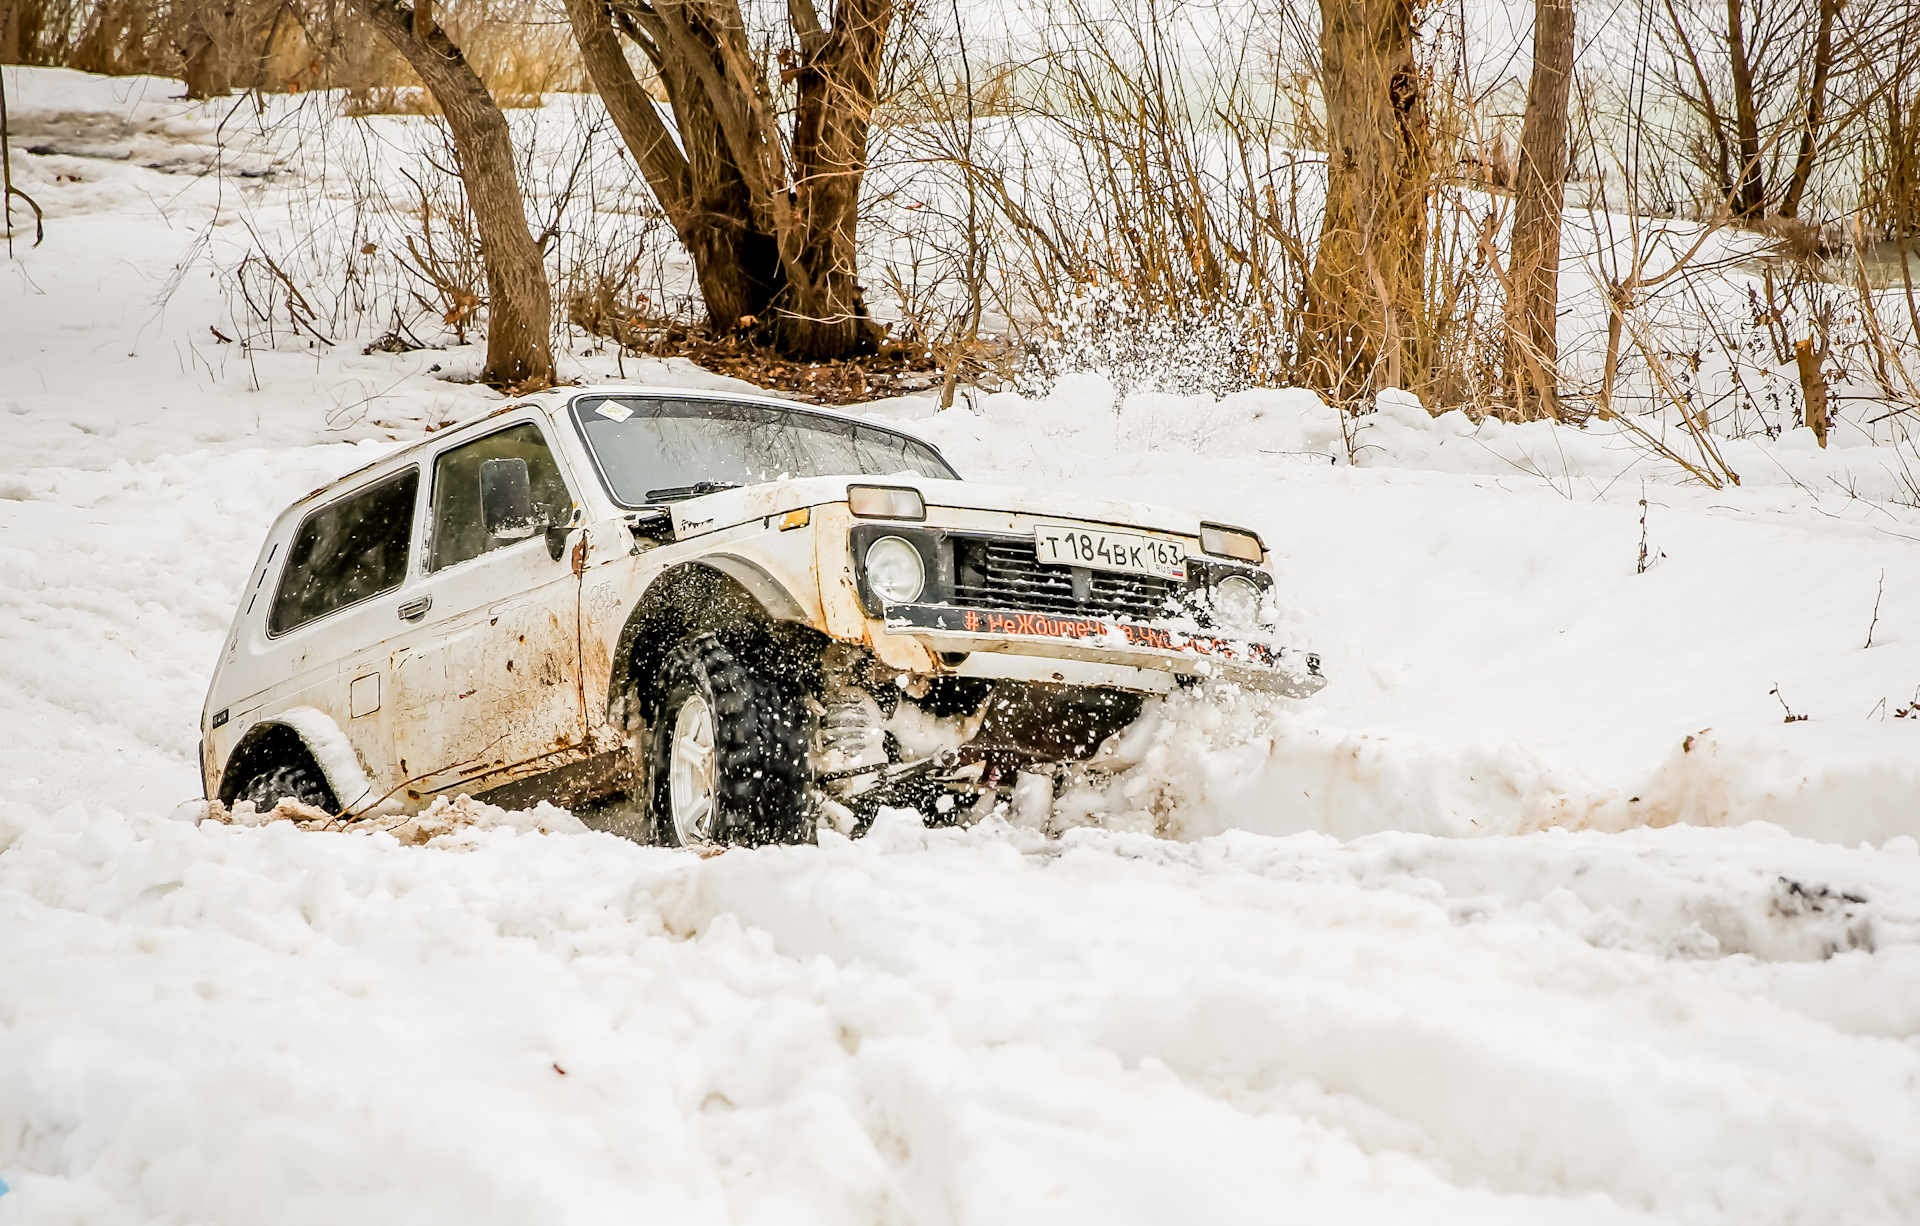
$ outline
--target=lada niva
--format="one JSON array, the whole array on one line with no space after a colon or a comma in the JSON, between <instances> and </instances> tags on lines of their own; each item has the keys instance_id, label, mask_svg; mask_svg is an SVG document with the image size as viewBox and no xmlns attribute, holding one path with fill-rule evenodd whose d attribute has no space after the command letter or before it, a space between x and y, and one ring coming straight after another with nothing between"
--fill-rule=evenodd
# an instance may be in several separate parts
<instances>
[{"instance_id":1,"label":"lada niva","mask_svg":"<svg viewBox=\"0 0 1920 1226\"><path fill-rule=\"evenodd\" d=\"M1316 660L1271 642L1274 579L1256 533L1172 509L962 481L934 446L888 425L776 400L646 387L604 386L533 394L400 450L305 497L278 517L251 572L209 688L201 753L207 796L269 808L285 797L344 816L413 810L458 793L509 807L625 798L641 836L676 845L806 841L822 819L857 834L883 803L920 808L932 820L958 821L1029 776L1085 760L1138 716L1144 699L1208 677L1305 696L1324 685Z\"/></svg>"}]
</instances>

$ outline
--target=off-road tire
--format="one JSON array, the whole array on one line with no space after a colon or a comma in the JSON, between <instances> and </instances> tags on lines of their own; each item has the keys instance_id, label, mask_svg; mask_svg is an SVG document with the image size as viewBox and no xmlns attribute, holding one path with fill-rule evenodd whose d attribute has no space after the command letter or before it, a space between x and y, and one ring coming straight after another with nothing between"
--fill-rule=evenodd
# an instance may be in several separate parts
<instances>
[{"instance_id":1,"label":"off-road tire","mask_svg":"<svg viewBox=\"0 0 1920 1226\"><path fill-rule=\"evenodd\" d=\"M332 813L338 812L339 807L332 790L316 765L309 760L272 762L248 779L237 792L236 801L251 801L259 812L271 811L282 798L289 797L301 803Z\"/></svg>"},{"instance_id":2,"label":"off-road tire","mask_svg":"<svg viewBox=\"0 0 1920 1226\"><path fill-rule=\"evenodd\" d=\"M713 719L715 785L713 831L718 842L747 845L812 842L815 836L811 770L808 760L812 717L800 687L709 633L684 640L669 651L660 668L658 690L647 723L645 793L653 841L672 847L680 844L671 808L669 757L674 725L682 703L695 693L704 700Z\"/></svg>"}]
</instances>

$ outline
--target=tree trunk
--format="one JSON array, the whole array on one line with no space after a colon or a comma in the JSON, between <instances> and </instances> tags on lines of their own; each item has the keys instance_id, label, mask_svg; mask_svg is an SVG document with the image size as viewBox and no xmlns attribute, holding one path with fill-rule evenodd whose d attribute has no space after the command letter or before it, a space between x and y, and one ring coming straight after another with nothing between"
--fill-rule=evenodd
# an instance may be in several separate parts
<instances>
[{"instance_id":1,"label":"tree trunk","mask_svg":"<svg viewBox=\"0 0 1920 1226\"><path fill-rule=\"evenodd\" d=\"M692 259L711 327L719 334L735 330L765 315L778 285L777 248L773 236L750 229L752 211L745 183L724 157L724 144L717 122L690 73L675 74L668 95L687 99L674 109L685 140L705 155L692 167L629 65L617 38L612 15L603 0L566 0L567 12L586 67L626 146L635 158L654 195Z\"/></svg>"},{"instance_id":2,"label":"tree trunk","mask_svg":"<svg viewBox=\"0 0 1920 1226\"><path fill-rule=\"evenodd\" d=\"M1532 73L1523 123L1515 188L1516 203L1506 311L1508 332L1506 368L1517 410L1522 418L1557 417L1557 288L1567 151L1568 104L1574 47L1573 0L1536 0Z\"/></svg>"},{"instance_id":3,"label":"tree trunk","mask_svg":"<svg viewBox=\"0 0 1920 1226\"><path fill-rule=\"evenodd\" d=\"M0 64L22 64L22 11L24 0L0 0Z\"/></svg>"},{"instance_id":4,"label":"tree trunk","mask_svg":"<svg viewBox=\"0 0 1920 1226\"><path fill-rule=\"evenodd\" d=\"M231 90L230 60L235 49L233 44L234 0L202 0L186 12L185 19L188 29L183 49L185 58L182 77L187 99L202 99L226 96Z\"/></svg>"},{"instance_id":5,"label":"tree trunk","mask_svg":"<svg viewBox=\"0 0 1920 1226\"><path fill-rule=\"evenodd\" d=\"M832 31L822 34L809 0L797 0L790 6L801 37L803 60L797 79L799 98L792 145L795 221L782 247L790 247L787 302L783 303L776 322L781 349L799 358L839 356L871 348L878 334L866 310L856 268L856 238L860 189L864 177L868 128L876 95L880 56L892 14L891 0L838 0Z\"/></svg>"},{"instance_id":6,"label":"tree trunk","mask_svg":"<svg viewBox=\"0 0 1920 1226\"><path fill-rule=\"evenodd\" d=\"M1735 112L1739 158L1734 196L1734 214L1742 219L1757 220L1764 216L1765 190L1761 166L1761 148L1750 61L1745 43L1742 15L1745 0L1727 0L1728 28L1728 43L1735 97Z\"/></svg>"},{"instance_id":7,"label":"tree trunk","mask_svg":"<svg viewBox=\"0 0 1920 1226\"><path fill-rule=\"evenodd\" d=\"M1828 410L1828 384L1822 368L1826 353L1824 342L1817 349L1813 336L1795 343L1795 357L1798 374L1803 393L1803 423L1813 431L1820 448L1826 448L1830 421Z\"/></svg>"},{"instance_id":8,"label":"tree trunk","mask_svg":"<svg viewBox=\"0 0 1920 1226\"><path fill-rule=\"evenodd\" d=\"M1684 52L1698 91L1698 102L1715 143L1717 178L1723 200L1730 201L1734 193L1734 172L1726 128L1700 59L1687 32L1687 23L1676 9L1672 0L1665 0L1665 7Z\"/></svg>"},{"instance_id":9,"label":"tree trunk","mask_svg":"<svg viewBox=\"0 0 1920 1226\"><path fill-rule=\"evenodd\" d=\"M615 0L610 22L604 0L569 0L569 15L582 39L583 57L630 148L693 258L712 325L722 331L757 325L789 358L836 359L872 349L881 332L868 313L856 273L857 206L865 169L867 133L894 0L841 0L831 28L823 28L810 0L788 0L799 52L783 52L783 79L797 86L792 141L784 141L761 64L752 53L737 0ZM614 23L638 44L661 76L680 135L678 150L662 146L665 131L610 35Z\"/></svg>"},{"instance_id":10,"label":"tree trunk","mask_svg":"<svg viewBox=\"0 0 1920 1226\"><path fill-rule=\"evenodd\" d=\"M507 121L481 80L441 27L428 21L423 37L416 37L412 12L395 0L350 0L384 40L408 62L439 105L455 143L468 204L475 218L488 285L487 358L483 381L522 390L550 386L555 378L550 342L551 300L541 252L528 229Z\"/></svg>"},{"instance_id":11,"label":"tree trunk","mask_svg":"<svg viewBox=\"0 0 1920 1226\"><path fill-rule=\"evenodd\" d=\"M1841 0L1819 0L1818 22L1813 53L1813 70L1806 107L1801 142L1787 192L1780 210L1781 217L1797 218L1801 201L1817 157L1818 133L1823 117L1825 94L1832 61L1832 28Z\"/></svg>"},{"instance_id":12,"label":"tree trunk","mask_svg":"<svg viewBox=\"0 0 1920 1226\"><path fill-rule=\"evenodd\" d=\"M1427 235L1426 197L1431 175L1430 139L1413 48L1413 16L1410 0L1320 0L1322 83L1327 115L1328 189L1323 229L1308 283L1307 322L1325 383L1343 399L1383 387L1423 383L1425 372L1423 265Z\"/></svg>"}]
</instances>

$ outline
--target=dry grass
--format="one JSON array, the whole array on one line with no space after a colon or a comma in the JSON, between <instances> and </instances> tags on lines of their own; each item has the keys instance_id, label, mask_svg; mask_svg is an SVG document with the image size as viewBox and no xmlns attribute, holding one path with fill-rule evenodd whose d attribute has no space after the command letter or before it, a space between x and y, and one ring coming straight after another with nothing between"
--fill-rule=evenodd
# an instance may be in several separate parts
<instances>
[{"instance_id":1,"label":"dry grass","mask_svg":"<svg viewBox=\"0 0 1920 1226\"><path fill-rule=\"evenodd\" d=\"M785 359L771 348L759 346L735 333L717 339L706 328L675 323L659 323L631 310L598 311L599 305L576 299L568 308L576 326L613 341L626 353L656 357L683 357L716 374L738 378L813 404L846 405L929 390L941 382L943 369L928 350L920 346L886 343L876 355L833 362L801 362Z\"/></svg>"}]
</instances>

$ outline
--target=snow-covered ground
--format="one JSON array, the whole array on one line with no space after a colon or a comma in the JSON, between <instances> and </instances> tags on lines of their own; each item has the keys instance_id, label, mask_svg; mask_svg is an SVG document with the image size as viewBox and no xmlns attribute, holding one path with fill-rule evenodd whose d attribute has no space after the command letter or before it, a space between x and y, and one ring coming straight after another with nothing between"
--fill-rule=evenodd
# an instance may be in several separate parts
<instances>
[{"instance_id":1,"label":"snow-covered ground","mask_svg":"<svg viewBox=\"0 0 1920 1226\"><path fill-rule=\"evenodd\" d=\"M244 571L271 516L286 502L419 430L494 402L488 391L449 381L475 353L222 344L229 300L208 262L281 187L259 164L203 176L221 117L166 100L172 83L7 69L18 181L49 210L47 243L0 263L0 1181L0 1223L765 1221L771 1223L1448 1221L1913 1222L1920 1210L1920 719L1899 717L1920 699L1920 513L1899 452L1852 435L1823 452L1805 434L1722 444L1740 488L1692 485L1606 428L1502 427L1385 404L1347 449L1336 418L1307 393L1249 393L1221 402L1115 395L1098 377L1067 379L1044 401L1001 396L941 414L923 400L873 406L935 439L965 474L1185 504L1260 529L1274 548L1292 635L1320 650L1334 684L1309 703L1173 702L1143 726L1124 772L1062 798L1053 827L930 832L891 814L864 840L696 857L494 812L431 843L192 823L199 700ZM685 384L694 372L628 361L628 375ZM607 378L613 358L570 354L569 374Z\"/></svg>"}]
</instances>

